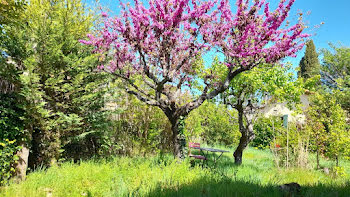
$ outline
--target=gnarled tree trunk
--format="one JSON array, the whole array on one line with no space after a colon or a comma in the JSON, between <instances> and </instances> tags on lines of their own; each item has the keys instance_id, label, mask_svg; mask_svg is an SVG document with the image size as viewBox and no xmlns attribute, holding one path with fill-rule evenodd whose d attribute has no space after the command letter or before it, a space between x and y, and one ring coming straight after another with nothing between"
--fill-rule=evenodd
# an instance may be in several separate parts
<instances>
[{"instance_id":1,"label":"gnarled tree trunk","mask_svg":"<svg viewBox=\"0 0 350 197\"><path fill-rule=\"evenodd\" d=\"M179 135L180 134L179 125L179 120L174 120L170 121L172 125L171 127L172 133L173 152L175 158L180 158L181 156L181 147Z\"/></svg>"},{"instance_id":2,"label":"gnarled tree trunk","mask_svg":"<svg viewBox=\"0 0 350 197\"><path fill-rule=\"evenodd\" d=\"M173 106L173 108L170 108L166 107L162 108L163 111L167 117L171 124L172 136L173 153L175 158L182 159L184 158L184 148L186 145L186 141L184 138L183 133L181 133L182 128L183 130L184 119L188 114L191 110L184 108L180 109Z\"/></svg>"},{"instance_id":3,"label":"gnarled tree trunk","mask_svg":"<svg viewBox=\"0 0 350 197\"><path fill-rule=\"evenodd\" d=\"M242 102L238 102L237 106L236 104L236 108L238 111L239 118L238 116L239 124L239 129L242 135L238 146L235 151L233 155L235 159L235 164L239 165L242 164L242 158L244 149L247 147L250 142L254 139L255 135L253 129L253 117L254 115L243 109L243 104ZM245 117L245 122L244 120Z\"/></svg>"}]
</instances>

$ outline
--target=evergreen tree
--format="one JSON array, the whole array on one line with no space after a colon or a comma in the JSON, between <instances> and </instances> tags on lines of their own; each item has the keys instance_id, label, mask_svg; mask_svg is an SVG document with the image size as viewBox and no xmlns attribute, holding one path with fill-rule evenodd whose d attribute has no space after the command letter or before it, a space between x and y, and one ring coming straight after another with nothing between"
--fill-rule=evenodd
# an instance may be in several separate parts
<instances>
[{"instance_id":1,"label":"evergreen tree","mask_svg":"<svg viewBox=\"0 0 350 197\"><path fill-rule=\"evenodd\" d=\"M94 23L94 15L86 12L83 3L79 0L54 1L46 0L32 0L25 8L18 20L19 25L3 25L3 32L7 32L1 36L0 50L2 54L0 62L7 67L0 66L0 77L12 83L16 82L19 94L27 101L23 107L27 115L24 120L26 124L25 136L28 136L27 143L21 146L25 148L30 148L29 165L31 167L56 161L61 158L62 154L68 157L73 156L77 159L74 154L79 154L78 157L86 153L94 154L98 152L102 133L107 130L108 112L103 108L106 100L106 86L110 78L106 73L97 72L94 65L98 62L96 56L90 53L91 48L81 45L78 41L91 31ZM15 80L9 77L11 73L17 73Z\"/></svg>"},{"instance_id":2,"label":"evergreen tree","mask_svg":"<svg viewBox=\"0 0 350 197\"><path fill-rule=\"evenodd\" d=\"M300 70L298 74L298 76L303 78L306 79L307 79L319 74L320 72L320 64L318 59L318 55L316 51L316 48L313 41L311 40L309 41L308 41L306 45L306 49L304 57L301 60L299 66L300 66Z\"/></svg>"}]
</instances>

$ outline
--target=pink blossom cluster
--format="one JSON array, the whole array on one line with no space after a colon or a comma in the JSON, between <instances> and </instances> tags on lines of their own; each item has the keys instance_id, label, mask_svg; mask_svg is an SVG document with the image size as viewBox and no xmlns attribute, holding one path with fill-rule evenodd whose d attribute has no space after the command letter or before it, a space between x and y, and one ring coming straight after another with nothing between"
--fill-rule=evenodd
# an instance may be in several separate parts
<instances>
[{"instance_id":1,"label":"pink blossom cluster","mask_svg":"<svg viewBox=\"0 0 350 197\"><path fill-rule=\"evenodd\" d=\"M88 40L80 40L81 43L95 46L94 52L101 54L101 62L110 64L106 68L113 72L118 72L124 74L131 71L131 74L146 74L151 78L168 79L168 81L173 81L180 80L180 76L184 74L190 75L195 73L191 66L196 56L204 51L209 50L211 45L201 39L200 29L205 28L201 25L213 22L217 12L212 12L215 2L211 1L204 2L200 0L149 0L147 9L139 0L134 0L135 7L121 3L122 11L120 15L116 17L108 17L107 13L102 12L103 22L103 27L98 32L96 36L88 35ZM185 77L187 81L191 77ZM129 68L127 72L125 68Z\"/></svg>"},{"instance_id":2,"label":"pink blossom cluster","mask_svg":"<svg viewBox=\"0 0 350 197\"><path fill-rule=\"evenodd\" d=\"M139 0L134 0L135 7L121 3L122 11L118 17L108 17L108 13L102 12L103 26L96 35L87 34L88 40L83 40L79 42L96 47L93 52L101 54L101 63L100 68L128 77L132 74L145 74L157 84L163 82L177 82L182 83L194 79L190 77L183 77L197 74L192 65L197 56L214 47L218 49L227 57L226 65L231 69L238 67L244 67L248 69L262 62L273 63L287 56L295 56L296 52L303 47L303 39L310 35L302 33L305 27L301 20L291 27L281 28L295 0L281 0L276 10L270 11L269 4L263 0L254 0L251 6L248 0L237 0L237 12L233 14L228 0L148 0L148 7L144 6ZM108 67L103 67L102 64L108 64Z\"/></svg>"},{"instance_id":3,"label":"pink blossom cluster","mask_svg":"<svg viewBox=\"0 0 350 197\"><path fill-rule=\"evenodd\" d=\"M235 67L242 66L250 68L260 63L274 63L285 57L290 56L295 57L296 52L303 48L304 44L303 40L311 35L302 33L306 26L302 23L301 19L294 25L285 29L281 28L283 23L286 19L291 8L295 0L281 0L276 10L270 12L269 3L264 0L255 0L251 6L249 6L249 0L237 0L237 11L235 15L232 12L228 0L220 2L218 8L221 16L220 20L212 24L211 32L208 31L202 32L206 39L211 40L213 46L217 47L230 60L225 64L229 67Z\"/></svg>"}]
</instances>

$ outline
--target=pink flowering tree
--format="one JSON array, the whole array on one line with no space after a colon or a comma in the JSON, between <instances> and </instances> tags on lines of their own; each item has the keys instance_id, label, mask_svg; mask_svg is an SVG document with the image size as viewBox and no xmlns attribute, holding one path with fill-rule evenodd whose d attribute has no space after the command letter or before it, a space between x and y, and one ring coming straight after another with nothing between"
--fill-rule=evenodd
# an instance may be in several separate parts
<instances>
[{"instance_id":1,"label":"pink flowering tree","mask_svg":"<svg viewBox=\"0 0 350 197\"><path fill-rule=\"evenodd\" d=\"M294 89L289 86L291 84L281 72L277 81L273 81L274 77L269 76L261 70L261 74L254 76L254 70L237 77L236 73L263 66L264 69L270 69L272 74L276 73L277 69L273 70L267 66L262 65L278 65L281 59L288 56L295 57L297 51L303 48L304 44L304 39L311 35L303 33L305 26L302 21L301 13L296 25L290 26L286 19L291 8L295 0L281 0L274 11L270 11L270 4L264 0L257 0L249 7L249 0L236 0L237 12L233 16L227 1L223 1L218 8L222 14L220 22L214 24L214 32L207 32L203 33L204 37L213 42L212 45L217 47L218 50L225 55L226 59L225 63L228 68L228 72L225 84L221 85L222 89L227 89L227 83L231 82L229 93L235 98L230 101L236 104L230 106L238 110L239 116L239 123L240 131L242 135L239 143L233 155L235 159L235 164L241 164L243 151L252 139L254 139L253 124L253 119L257 109L253 104L244 102L245 97L252 97L252 92L256 91L261 93L264 92L277 96L273 87L266 87L264 81L277 87L283 87L280 91L287 91L295 93L295 95L288 95L283 98L287 100L291 97L297 96L298 91L293 91Z\"/></svg>"},{"instance_id":2,"label":"pink flowering tree","mask_svg":"<svg viewBox=\"0 0 350 197\"><path fill-rule=\"evenodd\" d=\"M286 5L286 0L282 0L279 7L273 12L269 11L268 4L260 0L255 0L255 4L249 7L248 2L237 1L238 9L236 15L232 14L230 5L227 0L216 1L192 0L148 0L147 6L138 0L134 0L134 6L121 4L122 10L119 16L110 17L103 11L102 15L104 21L102 26L95 35L88 35L88 40L81 40L82 43L94 46L94 53L100 54L100 64L98 68L110 73L124 81L126 91L145 103L160 108L168 118L172 126L172 135L174 150L174 156L180 157L180 142L179 137L181 117L185 117L194 109L198 108L205 100L213 98L227 89L232 79L240 73L251 69L262 62L273 63L287 56L292 56L304 45L300 42L307 35L302 34L304 27L301 22L289 28L280 29L294 1L290 0ZM225 77L220 80L211 72L204 76L195 64L205 52L215 49L223 53L226 57ZM181 98L194 82L201 75L203 87L198 94L194 95L192 100L186 101ZM264 14L258 11L265 5Z\"/></svg>"}]
</instances>

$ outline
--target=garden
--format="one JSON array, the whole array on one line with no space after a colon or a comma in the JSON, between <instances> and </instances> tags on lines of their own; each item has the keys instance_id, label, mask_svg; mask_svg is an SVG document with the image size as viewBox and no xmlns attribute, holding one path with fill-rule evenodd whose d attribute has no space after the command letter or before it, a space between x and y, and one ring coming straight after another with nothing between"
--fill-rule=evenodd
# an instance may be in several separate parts
<instances>
[{"instance_id":1,"label":"garden","mask_svg":"<svg viewBox=\"0 0 350 197\"><path fill-rule=\"evenodd\" d=\"M347 21L321 17L317 11L328 7L323 5L313 7L317 20L311 19L314 12L305 12L308 3L300 0L145 0L115 1L47 0L0 0L0 196L157 196L345 196L350 196L350 44L343 35L350 33L350 29L325 33L333 23ZM347 1L337 3L337 8L349 6ZM341 40L336 44L334 38Z\"/></svg>"}]
</instances>

